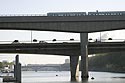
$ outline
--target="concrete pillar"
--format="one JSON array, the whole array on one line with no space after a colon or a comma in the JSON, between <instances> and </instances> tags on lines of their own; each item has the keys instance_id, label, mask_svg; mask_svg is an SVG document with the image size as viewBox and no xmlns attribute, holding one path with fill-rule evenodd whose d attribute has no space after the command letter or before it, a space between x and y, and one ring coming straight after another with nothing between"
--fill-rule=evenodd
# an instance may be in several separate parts
<instances>
[{"instance_id":1,"label":"concrete pillar","mask_svg":"<svg viewBox=\"0 0 125 83\"><path fill-rule=\"evenodd\" d=\"M14 77L16 80L16 74L17 70L16 72L17 68L16 70L16 65L14 65Z\"/></svg>"},{"instance_id":2,"label":"concrete pillar","mask_svg":"<svg viewBox=\"0 0 125 83\"><path fill-rule=\"evenodd\" d=\"M81 72L82 77L81 75L82 79L83 80L84 80L88 78L89 77L88 74L88 47L87 49L88 43L88 33L80 33L81 45L81 70L82 74Z\"/></svg>"},{"instance_id":3,"label":"concrete pillar","mask_svg":"<svg viewBox=\"0 0 125 83\"><path fill-rule=\"evenodd\" d=\"M79 56L70 56L70 67L71 77L71 81L78 81L79 75Z\"/></svg>"},{"instance_id":4,"label":"concrete pillar","mask_svg":"<svg viewBox=\"0 0 125 83\"><path fill-rule=\"evenodd\" d=\"M17 82L20 83L21 83L21 64L19 62L17 72Z\"/></svg>"},{"instance_id":5,"label":"concrete pillar","mask_svg":"<svg viewBox=\"0 0 125 83\"><path fill-rule=\"evenodd\" d=\"M17 80L17 73L19 61L19 55L16 55L15 59L14 72L14 76Z\"/></svg>"},{"instance_id":6,"label":"concrete pillar","mask_svg":"<svg viewBox=\"0 0 125 83\"><path fill-rule=\"evenodd\" d=\"M16 55L16 59L15 57L16 61L15 59L14 72L14 77L18 83L21 83L21 64L19 62L19 55Z\"/></svg>"}]
</instances>

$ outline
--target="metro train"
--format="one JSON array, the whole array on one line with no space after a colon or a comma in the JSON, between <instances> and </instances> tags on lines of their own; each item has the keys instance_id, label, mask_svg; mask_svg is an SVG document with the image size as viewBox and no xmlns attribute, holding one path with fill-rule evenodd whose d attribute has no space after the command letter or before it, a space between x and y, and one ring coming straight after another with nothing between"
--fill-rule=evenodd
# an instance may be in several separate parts
<instances>
[{"instance_id":1,"label":"metro train","mask_svg":"<svg viewBox=\"0 0 125 83\"><path fill-rule=\"evenodd\" d=\"M85 16L86 14L86 12L57 12L53 13L47 13L47 16Z\"/></svg>"},{"instance_id":2,"label":"metro train","mask_svg":"<svg viewBox=\"0 0 125 83\"><path fill-rule=\"evenodd\" d=\"M125 11L113 11L101 12L97 11L95 12L87 12L89 13L83 12L59 12L47 13L47 16L102 16L107 15L105 16L115 15L113 16L120 15L125 15Z\"/></svg>"}]
</instances>

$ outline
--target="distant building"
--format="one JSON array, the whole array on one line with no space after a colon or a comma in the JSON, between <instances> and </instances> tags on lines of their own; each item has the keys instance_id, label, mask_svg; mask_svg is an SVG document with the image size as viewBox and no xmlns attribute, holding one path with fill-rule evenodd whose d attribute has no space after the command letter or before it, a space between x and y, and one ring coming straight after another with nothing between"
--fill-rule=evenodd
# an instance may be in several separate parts
<instances>
[{"instance_id":1,"label":"distant building","mask_svg":"<svg viewBox=\"0 0 125 83\"><path fill-rule=\"evenodd\" d=\"M56 71L60 70L60 64L29 64L26 66L22 66L22 71Z\"/></svg>"},{"instance_id":2,"label":"distant building","mask_svg":"<svg viewBox=\"0 0 125 83\"><path fill-rule=\"evenodd\" d=\"M8 63L8 61L6 60L1 61L4 63Z\"/></svg>"},{"instance_id":3,"label":"distant building","mask_svg":"<svg viewBox=\"0 0 125 83\"><path fill-rule=\"evenodd\" d=\"M26 66L22 66L22 69L21 67L22 71L69 71L70 70L70 66L69 59L68 60L67 58L66 63L62 64L29 64Z\"/></svg>"}]
</instances>

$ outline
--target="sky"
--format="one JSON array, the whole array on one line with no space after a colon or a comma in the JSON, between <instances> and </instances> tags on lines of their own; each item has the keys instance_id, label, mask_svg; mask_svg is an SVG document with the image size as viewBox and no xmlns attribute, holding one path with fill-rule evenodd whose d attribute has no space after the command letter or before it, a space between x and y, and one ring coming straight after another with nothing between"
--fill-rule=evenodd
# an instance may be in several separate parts
<instances>
[{"instance_id":1,"label":"sky","mask_svg":"<svg viewBox=\"0 0 125 83\"><path fill-rule=\"evenodd\" d=\"M0 12L1 16L3 14L45 14L49 12L82 12L97 11L95 10L102 11L125 11L125 1L123 0L0 0ZM70 58L68 57L61 56L43 55L37 55L23 54L19 54L20 56L20 62L23 64L51 64L49 63L58 64L64 63L65 59ZM72 38L76 39L74 40L79 40L80 38L78 33L71 33L57 32L39 31L32 31L32 39L43 40L50 40L55 39L60 40L65 39L63 40L68 40ZM18 39L16 40L23 41L30 41L31 39L31 31L25 31L7 30L0 30L0 41L12 41ZM101 32L101 35L107 34L107 38L120 39L125 39L125 34L124 36L125 31L123 30L118 30L120 31L116 31L110 32L112 31L106 32ZM0 61L4 60L13 61L16 54L0 54ZM100 33L91 33L90 35L89 33L89 38L100 38Z\"/></svg>"}]
</instances>

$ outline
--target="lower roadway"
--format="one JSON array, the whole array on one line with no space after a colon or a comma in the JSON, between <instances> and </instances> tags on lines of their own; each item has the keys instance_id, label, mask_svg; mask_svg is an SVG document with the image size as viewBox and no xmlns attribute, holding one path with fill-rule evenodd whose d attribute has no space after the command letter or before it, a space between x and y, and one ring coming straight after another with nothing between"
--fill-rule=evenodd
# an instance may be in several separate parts
<instances>
[{"instance_id":1,"label":"lower roadway","mask_svg":"<svg viewBox=\"0 0 125 83\"><path fill-rule=\"evenodd\" d=\"M0 44L0 53L16 53L31 54L42 54L57 55L70 56L74 56L78 55L76 56L80 55L80 43L70 43L66 42L68 43L22 43L6 44ZM88 45L88 54L106 53L111 52L118 52L125 51L125 42L89 42Z\"/></svg>"}]
</instances>

